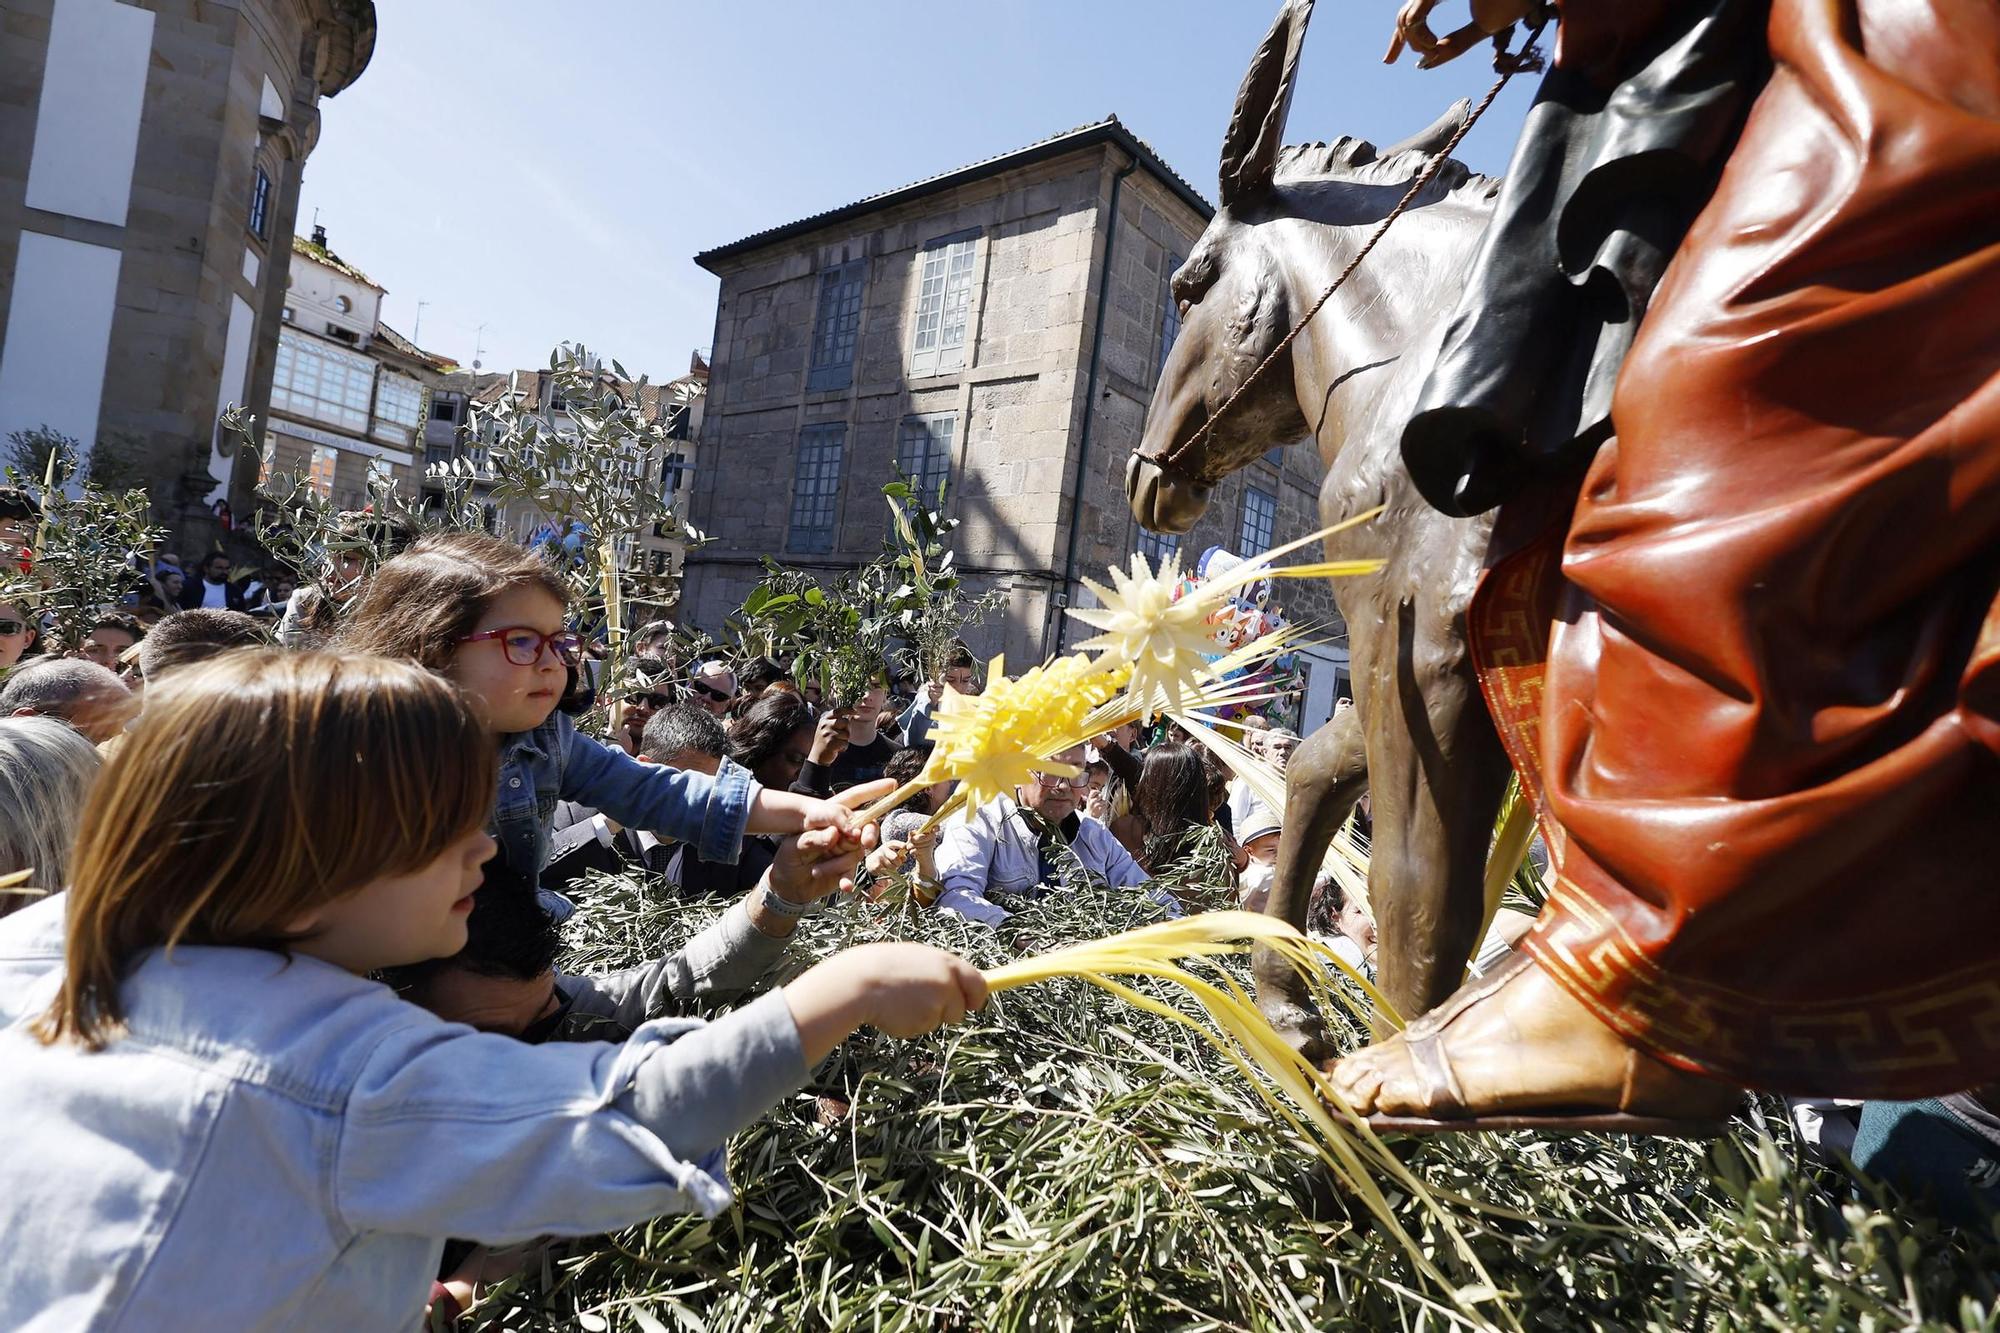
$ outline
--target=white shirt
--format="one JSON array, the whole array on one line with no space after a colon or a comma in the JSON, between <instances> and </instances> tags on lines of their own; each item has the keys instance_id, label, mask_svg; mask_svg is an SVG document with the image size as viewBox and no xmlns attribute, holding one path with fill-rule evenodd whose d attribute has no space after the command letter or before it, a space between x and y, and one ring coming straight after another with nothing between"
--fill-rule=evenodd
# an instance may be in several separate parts
<instances>
[{"instance_id":1,"label":"white shirt","mask_svg":"<svg viewBox=\"0 0 2000 1333\"><path fill-rule=\"evenodd\" d=\"M1003 796L982 807L963 824L948 830L937 851L937 868L944 887L937 907L988 925L1004 921L1010 913L986 897L989 888L1028 895L1047 890L1041 885L1039 840L1015 801ZM1117 888L1145 884L1149 878L1104 824L1078 812L1079 828L1069 847L1085 870Z\"/></svg>"},{"instance_id":2,"label":"white shirt","mask_svg":"<svg viewBox=\"0 0 2000 1333\"><path fill-rule=\"evenodd\" d=\"M210 582L203 578L203 595L201 606L208 609L228 609L227 591L228 587L226 580L222 583Z\"/></svg>"}]
</instances>

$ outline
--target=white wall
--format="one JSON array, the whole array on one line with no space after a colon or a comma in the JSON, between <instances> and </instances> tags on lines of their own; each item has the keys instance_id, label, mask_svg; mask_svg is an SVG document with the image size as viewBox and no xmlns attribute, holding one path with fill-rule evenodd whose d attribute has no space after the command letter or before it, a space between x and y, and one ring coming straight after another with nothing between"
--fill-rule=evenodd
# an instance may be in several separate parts
<instances>
[{"instance_id":1,"label":"white wall","mask_svg":"<svg viewBox=\"0 0 2000 1333\"><path fill-rule=\"evenodd\" d=\"M25 201L32 208L123 226L126 221L155 20L153 12L113 0L55 0Z\"/></svg>"},{"instance_id":2,"label":"white wall","mask_svg":"<svg viewBox=\"0 0 2000 1333\"><path fill-rule=\"evenodd\" d=\"M360 334L364 342L372 337L378 321L381 292L358 283L296 250L291 257L288 288L285 303L294 310L292 323L296 328L316 336L326 337L326 325L330 323ZM338 311L336 299L345 296L353 306L349 312ZM276 238L272 244L287 244L286 238Z\"/></svg>"},{"instance_id":3,"label":"white wall","mask_svg":"<svg viewBox=\"0 0 2000 1333\"><path fill-rule=\"evenodd\" d=\"M0 348L0 443L14 432L47 426L77 440L86 456L96 441L122 251L23 230L20 243L4 346Z\"/></svg>"},{"instance_id":4,"label":"white wall","mask_svg":"<svg viewBox=\"0 0 2000 1333\"><path fill-rule=\"evenodd\" d=\"M232 405L243 406L246 400L245 384L254 319L252 308L240 297L232 295L217 406L217 416L208 471L219 483L205 498L208 504L226 498L234 464L235 453L225 456L222 449L223 433L219 419L224 409Z\"/></svg>"}]
</instances>

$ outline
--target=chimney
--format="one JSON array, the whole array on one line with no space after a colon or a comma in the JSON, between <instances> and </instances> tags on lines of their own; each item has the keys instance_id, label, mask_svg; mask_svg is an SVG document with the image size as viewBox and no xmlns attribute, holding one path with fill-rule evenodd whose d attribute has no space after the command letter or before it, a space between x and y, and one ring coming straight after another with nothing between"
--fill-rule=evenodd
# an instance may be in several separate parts
<instances>
[{"instance_id":1,"label":"chimney","mask_svg":"<svg viewBox=\"0 0 2000 1333\"><path fill-rule=\"evenodd\" d=\"M312 230L312 243L322 249L327 249L327 236L325 226L315 223Z\"/></svg>"}]
</instances>

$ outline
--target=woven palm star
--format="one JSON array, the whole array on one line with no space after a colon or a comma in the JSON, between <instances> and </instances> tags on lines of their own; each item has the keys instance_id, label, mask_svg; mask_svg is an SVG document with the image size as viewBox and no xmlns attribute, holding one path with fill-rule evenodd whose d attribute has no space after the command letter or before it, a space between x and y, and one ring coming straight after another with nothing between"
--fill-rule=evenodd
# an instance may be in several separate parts
<instances>
[{"instance_id":1,"label":"woven palm star","mask_svg":"<svg viewBox=\"0 0 2000 1333\"><path fill-rule=\"evenodd\" d=\"M1109 589L1088 577L1081 580L1102 605L1093 609L1073 609L1067 614L1103 632L1078 647L1102 654L1100 661L1106 665L1131 665L1131 694L1143 700L1163 696L1174 710L1181 706L1182 688L1199 678L1216 646L1206 621L1216 604L1195 591L1176 600L1182 579L1177 556L1167 556L1155 570L1141 554L1133 553L1130 574L1113 564L1108 571L1114 587Z\"/></svg>"},{"instance_id":2,"label":"woven palm star","mask_svg":"<svg viewBox=\"0 0 2000 1333\"><path fill-rule=\"evenodd\" d=\"M1115 587L1109 589L1089 578L1081 580L1101 604L1098 608L1069 610L1067 614L1103 632L1078 647L1099 653L1100 667L1131 667L1130 694L1141 700L1165 699L1168 711L1180 711L1185 692L1207 676L1216 645L1208 626L1209 618L1247 586L1265 578L1341 577L1376 572L1383 562L1371 559L1321 562L1276 568L1274 560L1379 515L1379 508L1241 562L1227 572L1181 591L1182 577L1177 556L1166 557L1156 569L1139 553L1132 554L1130 574L1113 565L1108 571Z\"/></svg>"}]
</instances>

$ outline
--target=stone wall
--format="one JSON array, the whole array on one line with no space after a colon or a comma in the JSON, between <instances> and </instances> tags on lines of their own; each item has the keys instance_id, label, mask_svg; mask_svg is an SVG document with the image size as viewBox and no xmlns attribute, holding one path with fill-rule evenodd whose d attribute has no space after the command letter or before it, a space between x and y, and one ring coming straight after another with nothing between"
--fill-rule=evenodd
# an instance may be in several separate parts
<instances>
[{"instance_id":1,"label":"stone wall","mask_svg":"<svg viewBox=\"0 0 2000 1333\"><path fill-rule=\"evenodd\" d=\"M11 0L0 20L0 272L12 274L23 228L122 251L97 441L126 454L154 499L157 517L173 526L189 549L205 548L214 532L203 504L218 400L226 397L262 409L255 388L261 366L266 387L276 322L263 317L274 291L281 298L290 252L290 227L296 204L296 167L317 131L318 88L312 74L320 24L359 21L354 11L337 18L320 0L145 0L154 22L128 216L123 227L27 209L24 198L54 0ZM247 305L254 321L243 388L221 384L231 308L236 299ZM258 239L247 226L255 169L261 163L273 180L267 235ZM285 123L275 132L259 118L274 93Z\"/></svg>"}]
</instances>

